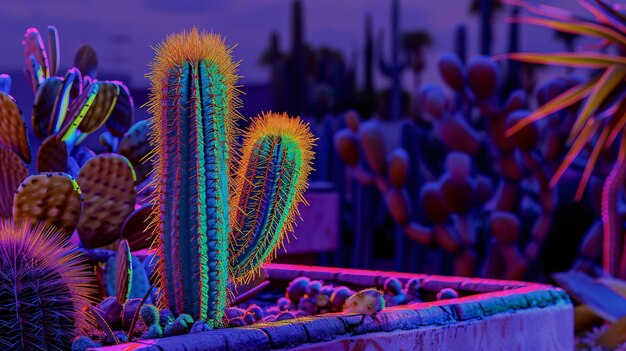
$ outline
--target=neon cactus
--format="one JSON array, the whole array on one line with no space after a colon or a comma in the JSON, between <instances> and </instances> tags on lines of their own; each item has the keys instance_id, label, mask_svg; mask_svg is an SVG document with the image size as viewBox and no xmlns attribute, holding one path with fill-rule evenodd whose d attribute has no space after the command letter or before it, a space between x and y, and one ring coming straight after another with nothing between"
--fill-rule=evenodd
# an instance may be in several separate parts
<instances>
[{"instance_id":1,"label":"neon cactus","mask_svg":"<svg viewBox=\"0 0 626 351\"><path fill-rule=\"evenodd\" d=\"M236 249L230 260L233 276L238 281L249 281L261 263L273 258L275 248L282 243L285 233L290 232L297 212L297 202L304 202L303 193L307 186L307 177L311 170L310 164L313 158L311 134L308 127L299 120L290 118L285 114L276 114L268 113L254 120L244 139L242 161L236 177L236 197L232 221L233 229L231 236Z\"/></svg>"},{"instance_id":2,"label":"neon cactus","mask_svg":"<svg viewBox=\"0 0 626 351\"><path fill-rule=\"evenodd\" d=\"M240 172L231 171L239 158L235 145L237 131L235 124L240 117L236 110L240 104L236 87L237 65L230 56L231 50L218 35L201 33L194 29L190 32L171 36L159 47L152 68L152 93L150 105L152 155L156 161L152 185L156 188L151 202L154 206L153 223L156 233L156 249L160 258L157 269L164 302L176 313L189 313L215 327L223 325L223 316L227 303L229 278L234 282L245 281L258 265L273 256L273 251L292 224L310 169L312 137L307 127L297 120L290 120L284 115L268 114L255 121L245 138ZM265 177L249 178L249 174L266 170ZM229 268L229 262L241 265ZM231 200L240 205L230 206ZM229 252L235 255L229 261Z\"/></svg>"},{"instance_id":3,"label":"neon cactus","mask_svg":"<svg viewBox=\"0 0 626 351\"><path fill-rule=\"evenodd\" d=\"M82 310L89 305L89 296L93 294L88 267L83 265L81 257L75 251L66 246L65 233L47 228L42 225L32 227L25 223L15 225L4 220L0 225L0 347L4 350L68 350L72 340L79 330L87 326Z\"/></svg>"}]
</instances>

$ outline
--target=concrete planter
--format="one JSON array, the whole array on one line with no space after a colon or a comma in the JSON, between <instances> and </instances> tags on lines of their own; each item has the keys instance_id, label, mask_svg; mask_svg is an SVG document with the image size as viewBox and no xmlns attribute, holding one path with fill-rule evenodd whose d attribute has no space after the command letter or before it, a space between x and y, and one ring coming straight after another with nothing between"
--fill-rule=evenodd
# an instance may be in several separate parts
<instances>
[{"instance_id":1,"label":"concrete planter","mask_svg":"<svg viewBox=\"0 0 626 351\"><path fill-rule=\"evenodd\" d=\"M248 327L222 329L198 334L142 341L98 349L103 351L138 350L266 350L290 349L297 350L530 350L573 350L573 307L566 293L560 289L545 285L521 282L434 276L415 274L274 264L266 267L269 278L275 283L285 283L301 275L356 288L381 286L385 279L392 276L404 282L412 277L422 279L424 292L433 294L445 287L455 288L463 296L455 299L387 308L379 314L380 323L367 318L361 323L361 315L328 314L285 321L253 325Z\"/></svg>"}]
</instances>

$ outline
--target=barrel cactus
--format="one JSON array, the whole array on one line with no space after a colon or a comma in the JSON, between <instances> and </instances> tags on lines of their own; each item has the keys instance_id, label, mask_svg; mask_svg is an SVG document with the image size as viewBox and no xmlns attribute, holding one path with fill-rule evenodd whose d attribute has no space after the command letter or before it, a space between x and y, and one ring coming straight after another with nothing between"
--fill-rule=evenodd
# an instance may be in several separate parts
<instances>
[{"instance_id":1,"label":"barrel cactus","mask_svg":"<svg viewBox=\"0 0 626 351\"><path fill-rule=\"evenodd\" d=\"M308 127L297 119L292 119L284 115L269 113L256 120L246 135L241 157L236 144L238 132L236 124L240 117L238 112L237 67L230 54L231 50L220 36L194 30L170 36L158 49L150 77L152 81L150 108L150 139L155 166L154 176L151 184L154 188L152 221L155 230L156 250L160 259L157 269L164 302L174 313L188 313L214 327L222 326L224 311L227 305L229 280L238 283L247 280L263 261L271 258L275 249L291 227L310 172L313 138Z\"/></svg>"},{"instance_id":2,"label":"barrel cactus","mask_svg":"<svg viewBox=\"0 0 626 351\"><path fill-rule=\"evenodd\" d=\"M3 220L0 224L0 350L65 350L70 348L73 339L81 329L87 326L83 312L89 304L89 297L93 292L89 270L82 262L81 256L66 246L65 232L41 225L17 224Z\"/></svg>"}]
</instances>

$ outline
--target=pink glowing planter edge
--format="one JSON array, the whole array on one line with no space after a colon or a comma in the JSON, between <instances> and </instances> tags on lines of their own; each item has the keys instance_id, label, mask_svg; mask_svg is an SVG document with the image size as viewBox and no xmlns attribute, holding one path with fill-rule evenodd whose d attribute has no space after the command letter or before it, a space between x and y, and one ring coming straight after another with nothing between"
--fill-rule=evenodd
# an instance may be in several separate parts
<instances>
[{"instance_id":1,"label":"pink glowing planter edge","mask_svg":"<svg viewBox=\"0 0 626 351\"><path fill-rule=\"evenodd\" d=\"M368 318L360 324L361 316L335 313L278 322L256 324L248 327L220 329L202 333L153 340L149 340L98 349L104 351L139 350L182 350L200 346L210 350L232 349L243 350L248 349L271 350L291 348L313 350L320 349L339 349L355 342L370 342L382 346L393 347L398 342L413 342L419 339L422 343L442 332L440 328L458 328L457 335L476 329L487 334L510 329L511 323L521 323L528 330L510 330L515 339L502 338L504 343L513 342L531 346L529 340L540 338L558 338L563 341L557 349L565 349L573 342L573 308L568 296L563 290L544 284L473 278L451 277L377 271L278 264L268 264L265 268L268 278L273 281L287 282L299 276L361 287L380 286L389 277L395 277L404 283L408 279L416 278L422 280L422 291L435 292L444 287L450 287L473 295L447 300L386 308L379 314L380 324ZM392 333L398 337L386 338ZM451 342L458 342L451 336Z\"/></svg>"}]
</instances>

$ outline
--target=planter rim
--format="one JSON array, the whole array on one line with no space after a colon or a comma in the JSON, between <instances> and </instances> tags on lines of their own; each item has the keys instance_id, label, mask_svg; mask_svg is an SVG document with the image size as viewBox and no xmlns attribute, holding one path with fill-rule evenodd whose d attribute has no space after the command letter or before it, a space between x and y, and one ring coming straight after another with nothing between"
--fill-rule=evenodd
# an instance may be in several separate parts
<instances>
[{"instance_id":1,"label":"planter rim","mask_svg":"<svg viewBox=\"0 0 626 351\"><path fill-rule=\"evenodd\" d=\"M524 310L554 308L572 308L571 302L567 294L561 289L544 284L490 279L454 277L407 273L282 264L267 264L264 269L269 280L289 281L303 275L311 278L363 287L380 286L388 277L395 277L404 282L409 279L422 279L422 289L434 292L445 286L476 294L453 299L389 307L378 314L378 321L367 318L361 323L362 315L339 313L331 313L276 322L260 323L249 326L216 330L155 340L147 340L95 349L103 351L144 350L183 350L186 345L203 345L209 349L276 349L293 348L300 345L324 342L336 339L373 333L421 329L452 325L457 323L483 320L492 316Z\"/></svg>"}]
</instances>

